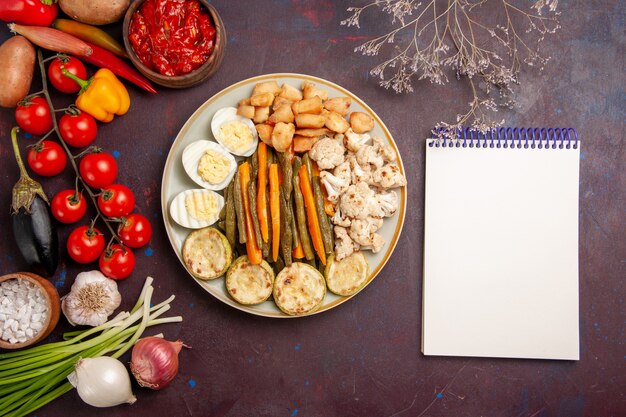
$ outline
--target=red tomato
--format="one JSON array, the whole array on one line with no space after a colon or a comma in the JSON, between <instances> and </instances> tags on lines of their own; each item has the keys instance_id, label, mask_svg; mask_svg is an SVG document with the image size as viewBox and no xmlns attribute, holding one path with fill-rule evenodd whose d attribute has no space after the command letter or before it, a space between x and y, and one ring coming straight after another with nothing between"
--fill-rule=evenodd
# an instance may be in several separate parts
<instances>
[{"instance_id":1,"label":"red tomato","mask_svg":"<svg viewBox=\"0 0 626 417\"><path fill-rule=\"evenodd\" d=\"M103 214L108 217L121 217L126 216L131 213L135 205L135 200L133 192L127 187L121 184L112 184L112 185L105 187L98 198L98 206Z\"/></svg>"},{"instance_id":2,"label":"red tomato","mask_svg":"<svg viewBox=\"0 0 626 417\"><path fill-rule=\"evenodd\" d=\"M42 97L38 96L30 99L26 102L18 104L15 111L15 118L20 128L25 131L33 135L42 135L50 131L53 126L52 116L47 101Z\"/></svg>"},{"instance_id":3,"label":"red tomato","mask_svg":"<svg viewBox=\"0 0 626 417\"><path fill-rule=\"evenodd\" d=\"M82 62L76 58L71 56L59 57L57 56L51 63L48 68L48 78L51 84L59 91L65 93L75 93L79 91L81 87L73 80L62 74L62 67L74 75L83 80L87 78L87 74L86 69Z\"/></svg>"},{"instance_id":4,"label":"red tomato","mask_svg":"<svg viewBox=\"0 0 626 417\"><path fill-rule=\"evenodd\" d=\"M87 204L81 192L79 193L72 189L67 189L56 194L52 200L51 207L52 215L60 222L67 224L74 223L81 219L86 214Z\"/></svg>"},{"instance_id":5,"label":"red tomato","mask_svg":"<svg viewBox=\"0 0 626 417\"><path fill-rule=\"evenodd\" d=\"M105 239L101 232L95 228L91 228L88 226L79 226L70 233L67 242L67 247L68 253L73 260L83 264L92 262L98 259L105 247Z\"/></svg>"},{"instance_id":6,"label":"red tomato","mask_svg":"<svg viewBox=\"0 0 626 417\"><path fill-rule=\"evenodd\" d=\"M42 176L52 176L57 175L65 169L67 162L67 158L65 153L61 146L55 142L47 140L45 140L37 145L30 148L27 159L28 164L35 173Z\"/></svg>"},{"instance_id":7,"label":"red tomato","mask_svg":"<svg viewBox=\"0 0 626 417\"><path fill-rule=\"evenodd\" d=\"M100 152L98 153L92 153L85 156L81 159L79 166L79 171L83 179L90 187L97 188L103 188L113 184L117 176L118 168L114 157L107 153Z\"/></svg>"},{"instance_id":8,"label":"red tomato","mask_svg":"<svg viewBox=\"0 0 626 417\"><path fill-rule=\"evenodd\" d=\"M133 248L138 248L147 244L150 240L152 233L151 225L148 219L144 216L140 214L134 213L124 218L124 221L118 226L118 236L126 246Z\"/></svg>"},{"instance_id":9,"label":"red tomato","mask_svg":"<svg viewBox=\"0 0 626 417\"><path fill-rule=\"evenodd\" d=\"M60 118L59 125L61 136L67 144L73 147L79 148L88 146L96 139L98 127L94 118L86 112L80 112L77 114L65 114Z\"/></svg>"},{"instance_id":10,"label":"red tomato","mask_svg":"<svg viewBox=\"0 0 626 417\"><path fill-rule=\"evenodd\" d=\"M99 267L102 273L108 277L115 280L120 280L128 277L134 270L136 261L133 253L131 249L122 246L118 244L114 244L100 256Z\"/></svg>"}]
</instances>

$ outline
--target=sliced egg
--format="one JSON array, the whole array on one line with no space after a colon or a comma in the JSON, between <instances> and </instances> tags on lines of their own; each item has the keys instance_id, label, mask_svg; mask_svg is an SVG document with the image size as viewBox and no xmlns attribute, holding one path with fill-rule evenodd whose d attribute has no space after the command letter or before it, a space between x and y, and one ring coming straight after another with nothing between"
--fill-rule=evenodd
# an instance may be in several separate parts
<instances>
[{"instance_id":1,"label":"sliced egg","mask_svg":"<svg viewBox=\"0 0 626 417\"><path fill-rule=\"evenodd\" d=\"M191 179L200 186L209 190L222 190L230 183L237 169L237 164L234 158L227 149L215 142L207 140L199 140L190 144L184 149L182 157L183 167Z\"/></svg>"},{"instance_id":2,"label":"sliced egg","mask_svg":"<svg viewBox=\"0 0 626 417\"><path fill-rule=\"evenodd\" d=\"M258 143L258 135L254 123L249 119L237 114L237 108L233 107L225 107L217 111L213 117L211 123L211 129L214 136L217 141L232 153L239 156L249 156L253 154L257 147Z\"/></svg>"},{"instance_id":3,"label":"sliced egg","mask_svg":"<svg viewBox=\"0 0 626 417\"><path fill-rule=\"evenodd\" d=\"M170 205L170 215L175 222L186 228L197 229L209 226L215 223L219 218L219 214L224 205L224 198L219 194L213 191L204 189L191 189L179 193L172 201Z\"/></svg>"}]
</instances>

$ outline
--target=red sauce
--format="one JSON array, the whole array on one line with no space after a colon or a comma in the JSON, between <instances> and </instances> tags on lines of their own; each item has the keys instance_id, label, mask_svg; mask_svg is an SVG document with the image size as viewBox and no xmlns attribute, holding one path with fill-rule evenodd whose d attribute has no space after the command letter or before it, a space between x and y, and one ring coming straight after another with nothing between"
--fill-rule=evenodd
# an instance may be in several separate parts
<instances>
[{"instance_id":1,"label":"red sauce","mask_svg":"<svg viewBox=\"0 0 626 417\"><path fill-rule=\"evenodd\" d=\"M216 30L206 9L196 0L146 0L133 15L129 31L129 40L135 52L143 64L155 71L167 76L184 75L196 69L206 62L214 48Z\"/></svg>"}]
</instances>

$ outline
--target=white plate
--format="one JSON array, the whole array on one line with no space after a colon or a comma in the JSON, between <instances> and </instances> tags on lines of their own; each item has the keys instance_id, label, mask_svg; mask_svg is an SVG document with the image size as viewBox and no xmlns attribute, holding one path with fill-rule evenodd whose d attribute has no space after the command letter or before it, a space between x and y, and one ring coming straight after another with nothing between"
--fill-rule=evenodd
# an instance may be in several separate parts
<instances>
[{"instance_id":1,"label":"white plate","mask_svg":"<svg viewBox=\"0 0 626 417\"><path fill-rule=\"evenodd\" d=\"M162 181L161 202L166 231L173 248L181 263L185 266L181 254L183 243L190 230L178 225L170 216L168 208L173 200L180 192L197 187L183 169L182 154L186 146L199 139L214 140L210 126L211 120L216 111L223 107L236 106L240 99L250 96L255 84L275 79L280 85L285 82L299 88L304 81L314 82L317 87L329 92L329 97L349 96L352 100L351 111L361 111L369 114L375 119L375 126L371 134L386 139L398 155L398 164L403 174L405 173L398 149L390 133L379 117L359 98L344 88L325 80L307 75L283 73L257 76L234 84L221 91L202 104L190 117L181 129L172 145L166 161ZM379 232L387 241L381 252L374 254L369 251L364 252L370 267L370 275L364 288L376 277L391 255L397 243L403 226L407 199L406 187L397 190L400 196L400 207L393 217L387 218ZM228 305L249 313L267 317L284 318L292 317L281 312L271 299L261 304L253 306L245 306L237 303L227 294L223 279L207 281L197 280L189 273L189 279L195 279L203 289ZM355 296L342 297L328 292L320 308L312 314L316 314L330 309Z\"/></svg>"}]
</instances>

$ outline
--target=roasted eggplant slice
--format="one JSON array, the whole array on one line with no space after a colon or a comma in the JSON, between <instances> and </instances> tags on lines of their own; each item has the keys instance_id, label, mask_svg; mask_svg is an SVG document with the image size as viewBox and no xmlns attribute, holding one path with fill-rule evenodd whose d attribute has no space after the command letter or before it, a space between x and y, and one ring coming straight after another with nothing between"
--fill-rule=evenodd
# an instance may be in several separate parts
<instances>
[{"instance_id":1,"label":"roasted eggplant slice","mask_svg":"<svg viewBox=\"0 0 626 417\"><path fill-rule=\"evenodd\" d=\"M360 290L366 282L369 274L369 267L366 258L362 252L358 251L340 261L335 260L334 252L329 258L325 270L325 276L328 289L335 294L343 296L349 296L354 294Z\"/></svg>"},{"instance_id":2,"label":"roasted eggplant slice","mask_svg":"<svg viewBox=\"0 0 626 417\"><path fill-rule=\"evenodd\" d=\"M236 259L232 264L228 270L225 283L228 291L234 300L241 304L248 305L258 304L267 300L272 293L273 285L275 276L271 267L264 259L259 265L254 265L249 262L248 257L244 255Z\"/></svg>"},{"instance_id":3,"label":"roasted eggplant slice","mask_svg":"<svg viewBox=\"0 0 626 417\"><path fill-rule=\"evenodd\" d=\"M183 246L183 259L185 264L192 275L201 280L209 280L217 278L225 274L232 262L232 249L225 236L215 228L209 227L193 231L187 237Z\"/></svg>"},{"instance_id":4,"label":"roasted eggplant slice","mask_svg":"<svg viewBox=\"0 0 626 417\"><path fill-rule=\"evenodd\" d=\"M291 315L304 315L315 311L321 304L325 296L326 290L326 285L323 275L315 268L305 263L295 262L281 271L276 278L273 291L274 300L279 308L285 313Z\"/></svg>"}]
</instances>

